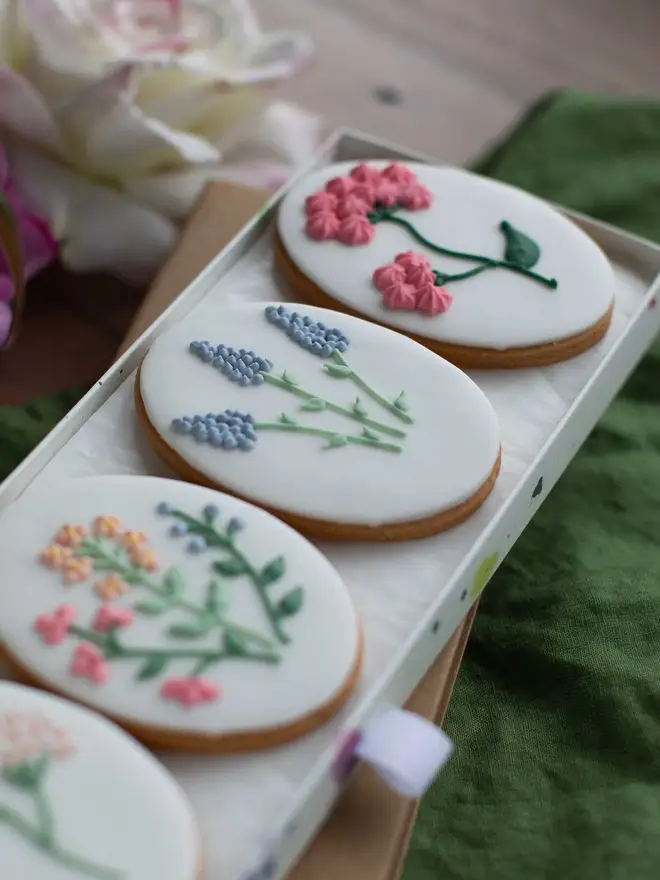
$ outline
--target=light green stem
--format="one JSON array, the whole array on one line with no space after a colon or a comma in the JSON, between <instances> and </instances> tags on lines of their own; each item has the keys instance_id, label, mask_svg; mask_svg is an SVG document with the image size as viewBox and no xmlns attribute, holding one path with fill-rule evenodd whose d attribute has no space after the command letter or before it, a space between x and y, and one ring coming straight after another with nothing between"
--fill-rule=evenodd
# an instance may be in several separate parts
<instances>
[{"instance_id":1,"label":"light green stem","mask_svg":"<svg viewBox=\"0 0 660 880\"><path fill-rule=\"evenodd\" d=\"M331 440L337 436L338 432L294 424L288 424L284 422L259 422L254 424L255 430L274 430L285 431L322 437L326 439ZM396 453L402 452L402 447L398 445L384 442L374 439L352 435L342 435L348 443L367 446L385 451Z\"/></svg>"},{"instance_id":2,"label":"light green stem","mask_svg":"<svg viewBox=\"0 0 660 880\"><path fill-rule=\"evenodd\" d=\"M397 408L394 404L366 383L366 381L353 370L340 352L335 351L332 356L335 362L351 370L351 378L354 383L374 400L401 420L408 424L413 424L413 419L406 413Z\"/></svg>"}]
</instances>

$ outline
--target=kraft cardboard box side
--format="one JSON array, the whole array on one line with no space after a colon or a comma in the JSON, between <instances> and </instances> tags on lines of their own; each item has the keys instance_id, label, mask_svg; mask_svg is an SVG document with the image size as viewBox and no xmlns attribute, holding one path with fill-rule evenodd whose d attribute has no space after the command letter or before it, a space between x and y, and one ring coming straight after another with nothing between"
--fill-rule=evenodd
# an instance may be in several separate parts
<instances>
[{"instance_id":1,"label":"kraft cardboard box side","mask_svg":"<svg viewBox=\"0 0 660 880\"><path fill-rule=\"evenodd\" d=\"M291 880L379 880L396 880L400 875L417 809L417 802L407 800L393 793L366 767L358 767L335 811L292 873ZM216 183L210 185L185 229L176 248L137 312L119 352L126 350L197 275L217 253L262 206L268 196L268 192L230 184ZM442 724L476 610L474 606L416 690L407 706L412 711Z\"/></svg>"}]
</instances>

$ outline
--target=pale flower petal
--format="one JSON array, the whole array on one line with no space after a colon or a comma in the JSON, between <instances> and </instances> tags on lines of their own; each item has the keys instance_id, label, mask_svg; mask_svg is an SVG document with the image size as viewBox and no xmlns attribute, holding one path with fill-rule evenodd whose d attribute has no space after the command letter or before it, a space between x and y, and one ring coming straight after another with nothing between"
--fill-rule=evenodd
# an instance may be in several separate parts
<instances>
[{"instance_id":1,"label":"pale flower petal","mask_svg":"<svg viewBox=\"0 0 660 880\"><path fill-rule=\"evenodd\" d=\"M195 168L149 177L135 177L126 181L124 189L140 203L173 220L181 220L187 217L210 179L214 179L223 166L216 169L205 167Z\"/></svg>"},{"instance_id":2,"label":"pale flower petal","mask_svg":"<svg viewBox=\"0 0 660 880\"><path fill-rule=\"evenodd\" d=\"M226 163L264 161L283 163L295 166L307 161L317 148L322 130L322 122L320 117L287 102L277 101L267 106L261 114L241 125L235 126L232 132L218 142Z\"/></svg>"},{"instance_id":3,"label":"pale flower petal","mask_svg":"<svg viewBox=\"0 0 660 880\"><path fill-rule=\"evenodd\" d=\"M0 69L0 127L21 136L46 149L58 153L64 153L64 147L59 133L48 107L40 95L24 77L3 65Z\"/></svg>"}]
</instances>

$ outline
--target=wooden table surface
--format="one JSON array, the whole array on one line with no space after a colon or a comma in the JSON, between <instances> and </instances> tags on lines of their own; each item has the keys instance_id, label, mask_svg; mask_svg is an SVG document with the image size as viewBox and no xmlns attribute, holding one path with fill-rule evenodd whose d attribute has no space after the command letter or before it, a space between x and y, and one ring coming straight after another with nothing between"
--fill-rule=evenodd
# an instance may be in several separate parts
<instances>
[{"instance_id":1,"label":"wooden table surface","mask_svg":"<svg viewBox=\"0 0 660 880\"><path fill-rule=\"evenodd\" d=\"M450 162L465 163L514 122L529 104L551 89L565 86L599 91L660 94L660 0L277 0L252 0L267 27L304 29L315 39L319 54L313 67L287 88L284 95L326 116L332 124L349 124L407 145ZM16 348L0 357L0 403L17 403L79 383L92 383L111 361L141 297L139 293L122 291L94 280L82 279L74 296L54 269L44 275L30 298L26 323Z\"/></svg>"}]
</instances>

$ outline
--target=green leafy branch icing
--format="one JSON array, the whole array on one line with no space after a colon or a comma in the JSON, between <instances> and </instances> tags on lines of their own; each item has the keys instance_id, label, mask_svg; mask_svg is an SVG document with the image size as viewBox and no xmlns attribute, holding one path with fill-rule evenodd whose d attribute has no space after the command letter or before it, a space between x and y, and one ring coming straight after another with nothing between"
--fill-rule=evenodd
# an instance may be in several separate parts
<instances>
[{"instance_id":1,"label":"green leafy branch icing","mask_svg":"<svg viewBox=\"0 0 660 880\"><path fill-rule=\"evenodd\" d=\"M163 571L143 532L125 531L117 517L97 517L90 532L83 526L65 525L59 530L55 543L41 552L41 563L61 572L65 582L72 583L103 575L94 585L94 590L104 602L89 625L79 623L74 605L62 605L52 613L39 616L34 627L47 644L56 645L71 636L81 640L72 658L71 673L102 685L109 680L111 662L125 660L139 661L135 678L142 682L166 673L173 664L188 661L188 676L168 678L161 690L162 696L188 705L218 699L221 690L216 682L200 679L201 674L222 661L239 660L277 665L281 659L281 647L291 641L284 623L303 608L304 588L298 585L276 598L272 590L286 574L286 559L282 554L257 567L238 546L238 537L244 528L244 522L233 516L223 528L218 525L219 511L215 505L206 505L201 517L195 517L164 502L157 507L160 514L174 520L169 531L173 538L188 536L187 551L191 554L210 552L219 556L210 565L214 577L206 584L201 601L194 601L187 592L184 576L177 567ZM230 619L224 582L244 578L250 582L270 632L266 634ZM166 624L162 632L164 644L156 647L135 644L121 632L131 626L137 616L158 619L176 611L180 619ZM111 604L138 588L147 593L129 604ZM173 647L171 641L188 644Z\"/></svg>"},{"instance_id":2,"label":"green leafy branch icing","mask_svg":"<svg viewBox=\"0 0 660 880\"><path fill-rule=\"evenodd\" d=\"M32 820L20 812L0 802L0 825L4 825L53 862L78 876L94 880L121 880L125 875L121 872L99 864L64 846L57 832L55 809L47 790L48 772L53 761L68 758L76 752L66 731L43 716L32 713L11 713L0 718L0 792L3 786L23 794L31 805Z\"/></svg>"}]
</instances>

